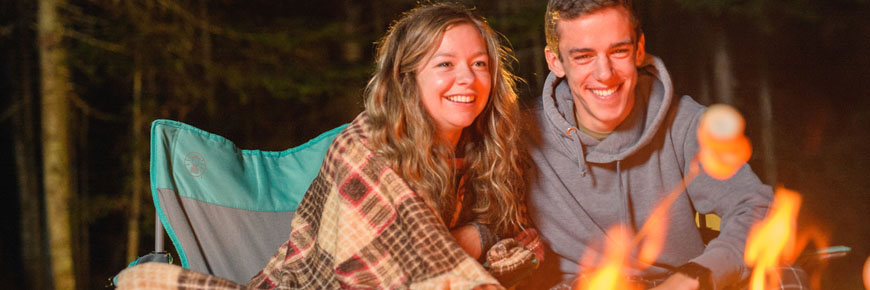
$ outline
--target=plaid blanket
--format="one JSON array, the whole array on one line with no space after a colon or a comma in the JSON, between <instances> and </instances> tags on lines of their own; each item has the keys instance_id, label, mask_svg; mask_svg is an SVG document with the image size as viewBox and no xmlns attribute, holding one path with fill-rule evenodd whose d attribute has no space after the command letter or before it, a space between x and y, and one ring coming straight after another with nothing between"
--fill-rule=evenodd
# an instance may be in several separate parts
<instances>
[{"instance_id":1,"label":"plaid blanket","mask_svg":"<svg viewBox=\"0 0 870 290\"><path fill-rule=\"evenodd\" d=\"M249 282L250 288L293 288L316 289L361 288L470 289L478 285L498 283L480 264L464 253L431 207L418 195L390 168L389 163L373 154L366 145L367 115L362 113L336 139L327 153L320 171L299 206L291 224L290 238L278 251L262 271Z\"/></svg>"},{"instance_id":2,"label":"plaid blanket","mask_svg":"<svg viewBox=\"0 0 870 290\"><path fill-rule=\"evenodd\" d=\"M418 195L390 168L389 163L373 154L366 145L367 115L362 113L336 138L327 154L322 167L299 206L292 222L290 237L262 271L248 283L251 288L290 288L316 289L361 288L470 289L478 285L498 283L480 264L464 253L431 207Z\"/></svg>"},{"instance_id":3,"label":"plaid blanket","mask_svg":"<svg viewBox=\"0 0 870 290\"><path fill-rule=\"evenodd\" d=\"M250 280L246 287L229 280L189 270L170 264L147 263L126 269L118 275L118 289L334 289L341 288L444 289L502 288L499 283L512 284L536 269L543 257L541 243L534 229L527 229L516 237L500 241L487 253L486 268L465 253L432 208L391 169L388 162L374 155L366 145L367 117L363 112L336 138L329 150L318 175L312 183L294 215L288 241L281 246L262 271Z\"/></svg>"}]
</instances>

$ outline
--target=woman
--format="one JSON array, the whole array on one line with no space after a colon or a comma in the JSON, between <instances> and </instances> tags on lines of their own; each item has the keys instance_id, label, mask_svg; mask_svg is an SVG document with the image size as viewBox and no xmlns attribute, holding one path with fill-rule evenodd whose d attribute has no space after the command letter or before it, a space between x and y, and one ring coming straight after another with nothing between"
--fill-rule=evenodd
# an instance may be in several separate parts
<instances>
[{"instance_id":1,"label":"woman","mask_svg":"<svg viewBox=\"0 0 870 290\"><path fill-rule=\"evenodd\" d=\"M413 10L393 26L378 47L377 69L366 90L366 113L370 120L372 149L392 163L391 167L413 188L432 203L445 223L460 238L464 228L455 226L466 224L476 218L493 229L502 234L518 231L522 223L520 194L525 192L525 181L522 175L526 153L520 145L516 121L518 117L513 75L504 67L509 56L499 43L495 32L481 19L460 6L443 4ZM480 256L481 248L458 240L475 259ZM474 211L464 210L475 206L474 200L480 201ZM491 230L481 236L492 237ZM461 212L467 215L455 216Z\"/></svg>"},{"instance_id":2,"label":"woman","mask_svg":"<svg viewBox=\"0 0 870 290\"><path fill-rule=\"evenodd\" d=\"M462 7L452 4L438 4L412 10L394 25L378 46L376 70L366 89L366 109L333 142L321 169L299 206L292 222L290 237L262 271L249 282L249 288L292 288L315 289L353 288L443 288L468 289L515 282L508 279L535 268L541 258L540 243L533 230L525 230L522 194L527 189L523 173L526 153L519 138L517 97L514 91L514 76L505 69L506 50L499 44L496 33L481 19ZM235 287L230 281L176 268L178 281ZM513 237L518 234L521 238L503 240L493 247L499 237Z\"/></svg>"}]
</instances>

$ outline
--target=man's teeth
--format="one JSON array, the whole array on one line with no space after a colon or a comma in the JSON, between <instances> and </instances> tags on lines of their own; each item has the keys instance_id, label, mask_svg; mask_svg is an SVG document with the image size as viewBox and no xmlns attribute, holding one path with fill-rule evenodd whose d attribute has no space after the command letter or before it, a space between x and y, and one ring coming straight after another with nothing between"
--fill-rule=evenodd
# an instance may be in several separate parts
<instances>
[{"instance_id":1,"label":"man's teeth","mask_svg":"<svg viewBox=\"0 0 870 290\"><path fill-rule=\"evenodd\" d=\"M606 89L602 90L598 89L591 89L591 90L595 95L602 96L608 96L612 94L616 91L617 88L614 88L610 89Z\"/></svg>"},{"instance_id":2,"label":"man's teeth","mask_svg":"<svg viewBox=\"0 0 870 290\"><path fill-rule=\"evenodd\" d=\"M464 103L470 103L474 101L476 97L467 95L463 95L461 96L451 96L447 98L449 100L453 102Z\"/></svg>"}]
</instances>

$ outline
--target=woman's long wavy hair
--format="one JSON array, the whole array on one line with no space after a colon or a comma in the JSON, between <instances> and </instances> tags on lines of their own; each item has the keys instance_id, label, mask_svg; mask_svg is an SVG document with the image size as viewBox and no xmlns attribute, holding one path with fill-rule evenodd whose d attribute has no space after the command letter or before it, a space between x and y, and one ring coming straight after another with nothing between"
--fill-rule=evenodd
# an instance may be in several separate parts
<instances>
[{"instance_id":1,"label":"woman's long wavy hair","mask_svg":"<svg viewBox=\"0 0 870 290\"><path fill-rule=\"evenodd\" d=\"M444 220L450 219L458 201L457 194L458 172L450 162L457 155L464 156L465 188L478 195L473 210L478 217L478 222L491 225L500 234L514 234L526 224L523 200L528 183L522 174L528 163L527 152L520 137L518 100L515 90L516 77L507 68L508 61L513 60L510 50L499 42L500 35L493 31L483 19L462 6L444 3L416 8L408 12L398 21L393 24L385 37L377 45L376 71L366 87L366 111L370 118L371 134L371 145L375 152L393 162L393 169L399 174L420 194L432 204ZM467 23L476 27L486 42L492 80L492 89L486 106L471 125L463 130L462 136L455 153L438 135L433 120L422 103L416 80L417 73L440 43L443 34L452 27Z\"/></svg>"}]
</instances>

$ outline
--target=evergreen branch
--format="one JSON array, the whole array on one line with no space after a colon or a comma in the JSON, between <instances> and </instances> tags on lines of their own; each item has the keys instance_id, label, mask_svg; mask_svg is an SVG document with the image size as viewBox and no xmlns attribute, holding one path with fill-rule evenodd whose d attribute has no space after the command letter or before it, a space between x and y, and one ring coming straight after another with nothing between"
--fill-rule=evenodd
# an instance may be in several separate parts
<instances>
[{"instance_id":1,"label":"evergreen branch","mask_svg":"<svg viewBox=\"0 0 870 290\"><path fill-rule=\"evenodd\" d=\"M12 32L14 28L12 24L8 25L6 25L0 26L0 37L6 37L12 35Z\"/></svg>"},{"instance_id":2,"label":"evergreen branch","mask_svg":"<svg viewBox=\"0 0 870 290\"><path fill-rule=\"evenodd\" d=\"M125 119L120 116L104 112L92 107L85 101L75 95L69 95L70 99L74 105L82 111L84 115L100 120L105 121L122 121Z\"/></svg>"},{"instance_id":3,"label":"evergreen branch","mask_svg":"<svg viewBox=\"0 0 870 290\"><path fill-rule=\"evenodd\" d=\"M16 102L11 105L1 114L0 115L0 123L4 122L7 119L16 114L20 106L22 105L23 101L21 100L17 100Z\"/></svg>"},{"instance_id":4,"label":"evergreen branch","mask_svg":"<svg viewBox=\"0 0 870 290\"><path fill-rule=\"evenodd\" d=\"M64 32L64 36L74 39L95 47L125 55L129 55L124 47L121 45L97 39L89 35L76 31L72 29L65 29Z\"/></svg>"},{"instance_id":5,"label":"evergreen branch","mask_svg":"<svg viewBox=\"0 0 870 290\"><path fill-rule=\"evenodd\" d=\"M157 3L175 13L196 26L198 28L214 34L226 36L232 38L239 38L239 34L233 31L227 30L217 26L213 25L207 21L201 19L185 9L173 1L163 0L158 0Z\"/></svg>"}]
</instances>

